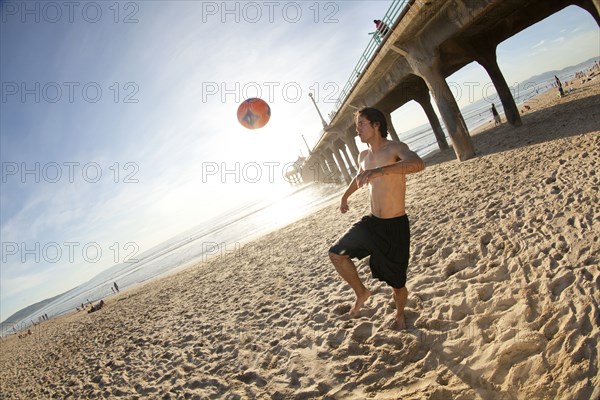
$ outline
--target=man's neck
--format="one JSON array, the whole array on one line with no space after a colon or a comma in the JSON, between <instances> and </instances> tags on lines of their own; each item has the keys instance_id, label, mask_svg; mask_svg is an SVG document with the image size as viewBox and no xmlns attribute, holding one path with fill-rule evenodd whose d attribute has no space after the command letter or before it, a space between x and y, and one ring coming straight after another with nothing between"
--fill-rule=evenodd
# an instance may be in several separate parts
<instances>
[{"instance_id":1,"label":"man's neck","mask_svg":"<svg viewBox=\"0 0 600 400\"><path fill-rule=\"evenodd\" d=\"M371 152L379 150L380 148L384 146L387 141L387 140L380 135L375 137L374 136L373 140L368 143L367 143L369 148Z\"/></svg>"}]
</instances>

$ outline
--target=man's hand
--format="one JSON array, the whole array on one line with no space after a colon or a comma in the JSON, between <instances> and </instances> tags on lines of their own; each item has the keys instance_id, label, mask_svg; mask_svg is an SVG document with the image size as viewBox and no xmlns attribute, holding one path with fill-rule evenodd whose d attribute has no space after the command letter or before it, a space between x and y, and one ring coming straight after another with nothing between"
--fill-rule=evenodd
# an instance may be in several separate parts
<instances>
[{"instance_id":1,"label":"man's hand","mask_svg":"<svg viewBox=\"0 0 600 400\"><path fill-rule=\"evenodd\" d=\"M356 180L358 187L362 187L370 183L370 181L378 177L383 176L382 168L375 168L377 169L373 169L367 170L357 175Z\"/></svg>"},{"instance_id":2,"label":"man's hand","mask_svg":"<svg viewBox=\"0 0 600 400\"><path fill-rule=\"evenodd\" d=\"M349 207L347 203L347 199L343 197L341 201L340 209L341 213L346 213L349 209Z\"/></svg>"}]
</instances>

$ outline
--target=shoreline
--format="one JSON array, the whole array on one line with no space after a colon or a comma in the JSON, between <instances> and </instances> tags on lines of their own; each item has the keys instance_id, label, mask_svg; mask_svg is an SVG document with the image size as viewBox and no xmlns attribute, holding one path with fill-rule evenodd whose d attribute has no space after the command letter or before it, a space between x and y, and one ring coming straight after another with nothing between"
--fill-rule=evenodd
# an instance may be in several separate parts
<instances>
[{"instance_id":1,"label":"shoreline","mask_svg":"<svg viewBox=\"0 0 600 400\"><path fill-rule=\"evenodd\" d=\"M365 259L359 263L359 274L373 293L357 320L346 316L354 297L351 290L337 275L326 256L328 245L368 210L368 194L364 189L351 197L349 213L340 215L336 203L246 244L234 253L217 257L109 297L103 309L91 314L76 312L41 323L37 332L19 341L14 335L0 341L0 393L14 399L61 397L188 398L323 398L336 399L393 398L536 399L593 397L600 394L594 343L599 343L600 240L597 172L600 158L600 79L595 79L561 99L541 94L523 118L523 125L515 128L507 124L471 133L477 157L460 163L451 149L427 156L425 172L408 177L406 202L413 236L408 280L407 331L395 332L386 328L395 311L388 286L371 278Z\"/></svg>"}]
</instances>

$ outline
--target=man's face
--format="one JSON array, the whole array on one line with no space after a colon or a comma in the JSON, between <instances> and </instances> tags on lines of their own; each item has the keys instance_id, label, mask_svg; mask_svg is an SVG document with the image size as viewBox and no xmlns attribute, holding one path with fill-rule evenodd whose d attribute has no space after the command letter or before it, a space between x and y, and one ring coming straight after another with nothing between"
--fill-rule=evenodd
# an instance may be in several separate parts
<instances>
[{"instance_id":1,"label":"man's face","mask_svg":"<svg viewBox=\"0 0 600 400\"><path fill-rule=\"evenodd\" d=\"M374 137L372 136L379 134L376 129L373 125L365 116L359 115L356 122L356 131L362 143L366 143Z\"/></svg>"}]
</instances>

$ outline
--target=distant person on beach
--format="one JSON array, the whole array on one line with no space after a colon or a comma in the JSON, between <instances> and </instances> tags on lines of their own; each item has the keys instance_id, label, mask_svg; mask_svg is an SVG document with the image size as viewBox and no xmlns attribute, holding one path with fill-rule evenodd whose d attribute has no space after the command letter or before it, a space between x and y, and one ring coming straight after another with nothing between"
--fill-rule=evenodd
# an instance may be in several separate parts
<instances>
[{"instance_id":1,"label":"distant person on beach","mask_svg":"<svg viewBox=\"0 0 600 400\"><path fill-rule=\"evenodd\" d=\"M554 76L557 87L560 87L558 88L562 87L562 84L559 78L556 75Z\"/></svg>"},{"instance_id":2,"label":"distant person on beach","mask_svg":"<svg viewBox=\"0 0 600 400\"><path fill-rule=\"evenodd\" d=\"M495 123L495 126L501 125L502 122L498 112L496 108L495 109L495 105L493 102L491 109L491 111L493 115Z\"/></svg>"},{"instance_id":3,"label":"distant person on beach","mask_svg":"<svg viewBox=\"0 0 600 400\"><path fill-rule=\"evenodd\" d=\"M561 82L559 78L555 75L554 77L556 82L556 84L558 88L560 97L563 97L565 95L563 87Z\"/></svg>"},{"instance_id":4,"label":"distant person on beach","mask_svg":"<svg viewBox=\"0 0 600 400\"><path fill-rule=\"evenodd\" d=\"M119 288L116 282L114 282L114 289L117 291L115 292L119 292Z\"/></svg>"},{"instance_id":5,"label":"distant person on beach","mask_svg":"<svg viewBox=\"0 0 600 400\"><path fill-rule=\"evenodd\" d=\"M356 129L361 142L366 143L369 148L359 153L359 171L341 198L340 211L345 214L349 209L348 198L361 187L368 186L370 191L371 214L364 217L343 234L329 250L329 256L339 275L350 284L356 295L356 301L349 311L352 317L358 316L360 309L371 294L359 278L356 267L351 258L362 259L370 255L370 267L373 277L385 282L392 287L393 295L397 310L393 326L395 330L402 330L406 327L404 313L408 292L405 286L409 256L410 236L409 221L405 211L406 175L422 171L425 167L423 160L404 143L387 139L387 122L382 112L373 108L363 108L355 114Z\"/></svg>"},{"instance_id":6,"label":"distant person on beach","mask_svg":"<svg viewBox=\"0 0 600 400\"><path fill-rule=\"evenodd\" d=\"M89 311L88 312L88 313L92 313L101 309L104 305L105 304L103 300L99 300L101 301L96 305L94 306L93 304Z\"/></svg>"}]
</instances>

